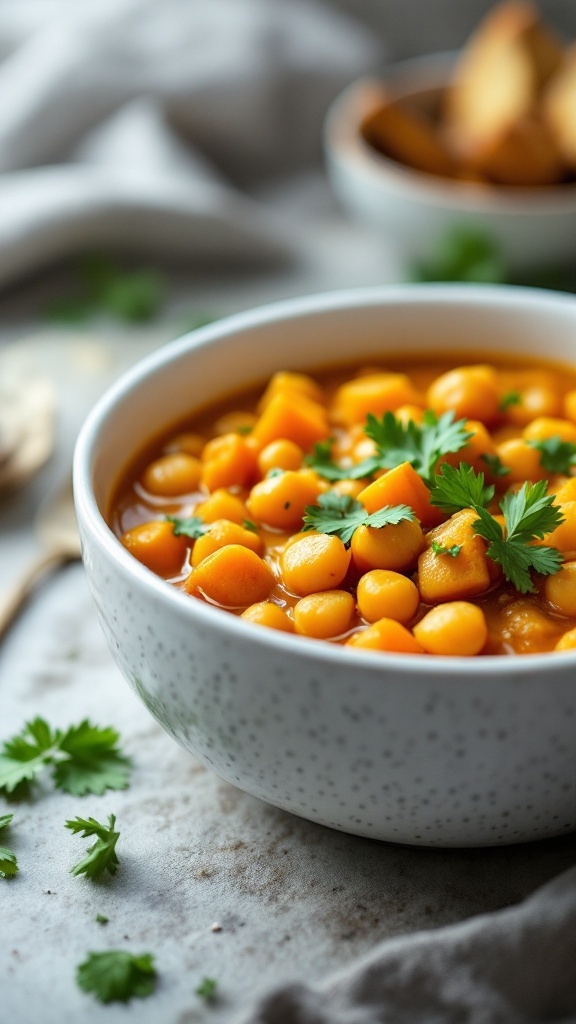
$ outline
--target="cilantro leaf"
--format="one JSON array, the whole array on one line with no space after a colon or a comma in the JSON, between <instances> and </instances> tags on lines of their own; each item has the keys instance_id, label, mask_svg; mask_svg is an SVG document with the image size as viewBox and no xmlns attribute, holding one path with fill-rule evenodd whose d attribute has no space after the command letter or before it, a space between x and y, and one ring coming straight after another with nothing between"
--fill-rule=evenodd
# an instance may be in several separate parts
<instances>
[{"instance_id":1,"label":"cilantro leaf","mask_svg":"<svg viewBox=\"0 0 576 1024\"><path fill-rule=\"evenodd\" d=\"M173 524L173 531L175 536L184 535L193 539L197 539L204 534L208 532L210 528L210 524L205 523L201 518L196 516L186 517L181 517L166 515L165 519Z\"/></svg>"},{"instance_id":2,"label":"cilantro leaf","mask_svg":"<svg viewBox=\"0 0 576 1024\"><path fill-rule=\"evenodd\" d=\"M378 528L388 525L395 525L405 520L415 520L415 513L406 505L386 506L369 515L364 506L359 502L348 495L339 495L332 492L326 492L318 497L318 505L306 506L302 530L315 530L319 532L337 535L344 544L348 544L357 528L361 525Z\"/></svg>"},{"instance_id":3,"label":"cilantro leaf","mask_svg":"<svg viewBox=\"0 0 576 1024\"><path fill-rule=\"evenodd\" d=\"M455 420L453 411L444 412L439 418L431 409L424 412L421 425L410 419L406 424L396 418L392 412L386 412L380 420L368 413L365 434L376 442L379 468L392 468L408 461L428 484L432 480L437 462L442 455L459 451L473 435L466 427L465 419Z\"/></svg>"},{"instance_id":4,"label":"cilantro leaf","mask_svg":"<svg viewBox=\"0 0 576 1024\"><path fill-rule=\"evenodd\" d=\"M563 555L554 548L546 546L533 546L531 542L542 537L564 521L560 508L554 505L554 495L547 495L547 481L540 481L536 484L524 483L520 490L507 493L500 504L505 519L506 535L500 523L483 508L474 507L480 518L472 524L476 533L488 540L487 556L501 565L506 579L521 593L535 592L536 588L531 577L531 569L545 576L559 571L563 561Z\"/></svg>"},{"instance_id":5,"label":"cilantro leaf","mask_svg":"<svg viewBox=\"0 0 576 1024\"><path fill-rule=\"evenodd\" d=\"M22 785L34 781L44 768L53 766L52 776L56 786L72 794L82 796L88 793L100 795L107 789L124 789L129 783L130 761L122 756L117 745L120 735L112 728L99 728L86 720L64 732L52 729L43 719L37 718L26 724L20 734L4 743L0 757L0 789L9 794Z\"/></svg>"},{"instance_id":6,"label":"cilantro leaf","mask_svg":"<svg viewBox=\"0 0 576 1024\"><path fill-rule=\"evenodd\" d=\"M90 878L97 878L106 870L112 875L116 874L119 862L115 849L120 833L114 830L115 822L115 816L110 814L108 826L101 824L93 818L85 819L78 817L73 820L66 821L65 827L71 830L74 834L81 833L84 838L96 836L96 842L88 850L86 856L71 868L71 873L75 876L83 874Z\"/></svg>"},{"instance_id":7,"label":"cilantro leaf","mask_svg":"<svg viewBox=\"0 0 576 1024\"><path fill-rule=\"evenodd\" d=\"M92 253L79 260L75 269L77 278L77 294L58 300L50 305L47 311L48 318L57 322L80 323L102 314L112 315L118 320L130 322L141 322L149 320L156 316L164 303L166 295L166 283L163 276L155 269L147 267L126 271L114 260L103 254Z\"/></svg>"},{"instance_id":8,"label":"cilantro leaf","mask_svg":"<svg viewBox=\"0 0 576 1024\"><path fill-rule=\"evenodd\" d=\"M14 877L18 870L17 858L13 851L5 847L0 846L0 877L5 878L9 878ZM5 815L0 816L0 832L11 824L14 815L10 813Z\"/></svg>"},{"instance_id":9,"label":"cilantro leaf","mask_svg":"<svg viewBox=\"0 0 576 1024\"><path fill-rule=\"evenodd\" d=\"M59 746L61 735L60 730L52 731L43 719L37 717L26 724L20 735L4 742L0 759L0 789L9 794L14 793L17 788L34 780L39 773L48 765L52 763Z\"/></svg>"},{"instance_id":10,"label":"cilantro leaf","mask_svg":"<svg viewBox=\"0 0 576 1024\"><path fill-rule=\"evenodd\" d=\"M548 438L536 440L528 440L528 445L539 451L541 465L550 472L564 474L570 474L576 464L576 444L563 440L558 434Z\"/></svg>"},{"instance_id":11,"label":"cilantro leaf","mask_svg":"<svg viewBox=\"0 0 576 1024\"><path fill-rule=\"evenodd\" d=\"M446 554L454 558L458 556L462 546L458 544L451 545L449 548L432 539L431 547L434 554L439 555Z\"/></svg>"},{"instance_id":12,"label":"cilantro leaf","mask_svg":"<svg viewBox=\"0 0 576 1024\"><path fill-rule=\"evenodd\" d=\"M215 998L217 986L217 982L214 978L204 977L196 989L195 992L199 997L207 1001L211 1001Z\"/></svg>"},{"instance_id":13,"label":"cilantro leaf","mask_svg":"<svg viewBox=\"0 0 576 1024\"><path fill-rule=\"evenodd\" d=\"M109 950L102 952L91 952L86 960L78 966L76 976L79 987L85 991L91 993L102 1003L108 1003L113 1001L128 1002L132 997L148 997L154 990L156 982L156 972L152 955L148 953L134 955L122 950Z\"/></svg>"},{"instance_id":14,"label":"cilantro leaf","mask_svg":"<svg viewBox=\"0 0 576 1024\"><path fill-rule=\"evenodd\" d=\"M494 497L495 489L493 485L484 486L484 473L476 473L472 467L466 463L461 463L457 468L447 464L442 465L431 489L431 504L439 508L448 514L452 514L466 508L480 506L485 507Z\"/></svg>"}]
</instances>

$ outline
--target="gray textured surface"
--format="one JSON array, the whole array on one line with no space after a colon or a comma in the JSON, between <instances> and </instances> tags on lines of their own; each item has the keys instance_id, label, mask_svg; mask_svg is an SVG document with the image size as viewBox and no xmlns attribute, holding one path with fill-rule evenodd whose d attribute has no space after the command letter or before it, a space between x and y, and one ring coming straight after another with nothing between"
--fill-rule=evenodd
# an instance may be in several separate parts
<instances>
[{"instance_id":1,"label":"gray textured surface","mask_svg":"<svg viewBox=\"0 0 576 1024\"><path fill-rule=\"evenodd\" d=\"M155 724L121 678L105 646L80 566L75 564L44 584L0 648L0 740L19 730L26 719L40 713L55 726L75 723L86 716L119 729L135 767L129 790L79 800L42 785L34 801L12 806L15 816L8 842L18 855L21 871L13 881L0 881L0 1020L15 1024L116 1024L128 1020L181 1024L233 1022L260 992L283 981L317 982L365 954L386 938L465 919L515 902L575 862L576 844L573 837L528 846L464 851L431 851L381 844L330 831L271 808L225 784L199 766ZM5 587L34 552L33 514L41 494L65 473L78 422L107 379L170 332L162 326L156 334L109 338L100 371L88 372L81 339L42 335L29 345L57 382L61 405L57 455L35 484L0 505L0 586ZM181 305L225 312L290 294L394 279L389 263L375 240L327 219L319 230L312 228L302 263L294 275L257 281L191 278L181 286ZM116 947L154 953L160 978L155 997L103 1008L75 986L75 969L89 951ZM68 872L90 843L65 831L64 820L81 814L104 819L110 812L118 815L120 868L117 876L95 884ZM0 302L11 341L25 334L51 287L40 282ZM194 993L204 976L217 978L219 998L207 1007ZM98 912L110 917L105 927L94 922Z\"/></svg>"}]
</instances>

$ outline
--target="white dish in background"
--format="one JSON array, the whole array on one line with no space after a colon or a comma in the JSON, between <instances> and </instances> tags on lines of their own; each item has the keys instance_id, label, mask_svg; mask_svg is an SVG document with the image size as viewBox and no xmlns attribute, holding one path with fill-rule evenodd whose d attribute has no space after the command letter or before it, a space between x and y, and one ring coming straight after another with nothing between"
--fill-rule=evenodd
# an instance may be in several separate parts
<instances>
[{"instance_id":1,"label":"white dish in background","mask_svg":"<svg viewBox=\"0 0 576 1024\"><path fill-rule=\"evenodd\" d=\"M428 846L462 846L516 843L565 833L576 829L576 654L455 658L362 652L258 627L181 593L138 563L116 538L104 519L115 483L133 456L168 424L279 369L313 369L351 359L381 360L389 353L464 351L548 357L576 362L576 299L543 291L502 287L427 285L350 291L287 301L230 317L185 336L148 356L113 385L92 411L80 434L75 453L74 486L88 580L110 648L129 684L171 736L221 777L267 802L327 826L382 840Z\"/></svg>"},{"instance_id":2,"label":"white dish in background","mask_svg":"<svg viewBox=\"0 0 576 1024\"><path fill-rule=\"evenodd\" d=\"M382 229L384 235L408 261L421 262L433 257L439 244L453 228L462 228L485 235L494 241L508 269L514 273L560 267L576 257L576 183L530 187L489 185L443 177L415 170L389 158L369 144L362 135L360 127L366 117L381 105L383 88L391 91L395 98L422 96L432 99L446 86L454 60L454 55L438 54L400 63L385 70L380 77L363 78L350 85L331 105L325 121L324 148L327 171L334 193L344 210L360 220Z\"/></svg>"}]
</instances>

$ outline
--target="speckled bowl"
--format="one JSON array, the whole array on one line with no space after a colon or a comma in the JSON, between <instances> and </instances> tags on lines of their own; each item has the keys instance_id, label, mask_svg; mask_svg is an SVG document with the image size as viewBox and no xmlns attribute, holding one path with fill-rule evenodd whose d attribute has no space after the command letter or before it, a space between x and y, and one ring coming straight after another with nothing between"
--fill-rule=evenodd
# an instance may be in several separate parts
<instances>
[{"instance_id":1,"label":"speckled bowl","mask_svg":"<svg viewBox=\"0 0 576 1024\"><path fill-rule=\"evenodd\" d=\"M327 172L334 192L342 207L355 218L371 225L412 265L434 259L439 245L449 232L457 228L479 233L493 239L509 271L519 274L561 267L576 256L576 183L568 183L530 188L482 184L445 178L416 170L391 159L371 146L362 135L361 126L365 119L381 105L384 88L399 98L418 97L420 102L432 102L446 85L455 59L452 54L438 54L417 58L387 67L381 76L360 79L351 84L331 105L325 121L324 144Z\"/></svg>"},{"instance_id":2,"label":"speckled bowl","mask_svg":"<svg viewBox=\"0 0 576 1024\"><path fill-rule=\"evenodd\" d=\"M188 597L154 576L125 550L108 527L103 516L114 484L126 463L164 425L235 389L260 381L279 368L307 369L351 359L382 359L389 352L462 350L540 355L576 361L576 299L535 290L489 287L428 285L352 291L283 302L221 320L158 350L121 378L98 403L82 429L75 453L74 484L87 576L112 653L130 685L170 735L222 778L263 800L324 825L381 840L431 846L459 846L515 843L565 833L576 828L576 654L464 659L360 652L259 627Z\"/></svg>"}]
</instances>

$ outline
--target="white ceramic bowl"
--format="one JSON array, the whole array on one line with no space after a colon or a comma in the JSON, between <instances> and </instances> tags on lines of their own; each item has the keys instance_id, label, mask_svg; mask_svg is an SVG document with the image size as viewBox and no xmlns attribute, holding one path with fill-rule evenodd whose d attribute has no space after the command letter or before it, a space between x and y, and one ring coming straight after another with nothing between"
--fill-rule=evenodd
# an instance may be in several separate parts
<instances>
[{"instance_id":1,"label":"white ceramic bowl","mask_svg":"<svg viewBox=\"0 0 576 1024\"><path fill-rule=\"evenodd\" d=\"M506 844L561 834L576 829L576 654L471 658L423 657L362 652L258 627L180 593L137 562L118 541L102 518L114 485L129 459L163 427L210 401L265 378L278 368L307 369L351 359L382 359L388 353L447 350L548 356L576 362L576 299L543 291L473 286L409 286L353 291L288 301L227 318L160 349L123 376L99 402L82 429L75 452L74 484L87 576L111 651L130 685L170 735L223 778L263 800L324 825L383 840L432 846Z\"/></svg>"},{"instance_id":2,"label":"white ceramic bowl","mask_svg":"<svg viewBox=\"0 0 576 1024\"><path fill-rule=\"evenodd\" d=\"M327 114L324 133L324 148L328 175L335 194L344 209L360 220L382 229L382 233L409 262L425 261L434 256L439 242L454 228L467 228L493 239L509 270L516 273L561 267L576 256L576 184L528 188L492 186L443 178L408 168L377 151L363 137L360 127L365 118L381 104L382 87L392 89L396 96L435 95L446 85L454 59L453 55L440 54L407 61L390 67L378 78L364 78L353 83L335 100Z\"/></svg>"}]
</instances>

